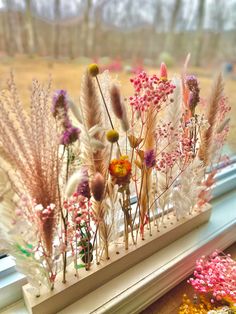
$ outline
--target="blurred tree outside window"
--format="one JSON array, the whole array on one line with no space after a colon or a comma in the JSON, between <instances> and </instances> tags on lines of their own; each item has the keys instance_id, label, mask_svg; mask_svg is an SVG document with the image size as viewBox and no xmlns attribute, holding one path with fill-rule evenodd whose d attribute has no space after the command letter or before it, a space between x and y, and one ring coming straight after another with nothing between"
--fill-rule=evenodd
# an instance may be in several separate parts
<instances>
[{"instance_id":1,"label":"blurred tree outside window","mask_svg":"<svg viewBox=\"0 0 236 314\"><path fill-rule=\"evenodd\" d=\"M86 64L95 61L112 72L119 72L118 76L123 86L124 97L128 97L133 92L129 83L129 78L134 72L146 69L153 72L158 70L160 62L164 61L172 74L183 65L186 55L191 52L191 58L189 72L197 75L201 80L202 95L207 95L213 75L218 71L223 70L226 80L226 89L232 109L231 129L226 150L231 154L236 152L235 122L236 106L236 0L164 0L50 0L0 0L0 82L4 82L10 69L14 70L20 84L21 90L27 106L28 100L27 95L32 77L46 80L51 72L56 88L67 88L72 96L77 97L78 93L82 70Z\"/></svg>"}]
</instances>

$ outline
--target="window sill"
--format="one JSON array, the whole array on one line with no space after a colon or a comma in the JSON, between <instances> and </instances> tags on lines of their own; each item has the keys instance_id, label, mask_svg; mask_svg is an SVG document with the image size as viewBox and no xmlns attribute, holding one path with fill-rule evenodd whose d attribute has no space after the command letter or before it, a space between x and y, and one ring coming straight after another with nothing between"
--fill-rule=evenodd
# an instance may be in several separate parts
<instances>
[{"instance_id":1,"label":"window sill","mask_svg":"<svg viewBox=\"0 0 236 314\"><path fill-rule=\"evenodd\" d=\"M89 294L60 312L61 314L72 313L70 314L89 313L138 313L163 295L189 275L192 271L196 260L199 256L210 253L216 248L222 250L231 245L235 241L236 223L236 215L234 210L236 206L236 191L232 191L218 198L213 201L213 211L209 223L203 225L161 250L141 262L114 279ZM0 313L4 314L27 313L22 301L6 309Z\"/></svg>"}]
</instances>

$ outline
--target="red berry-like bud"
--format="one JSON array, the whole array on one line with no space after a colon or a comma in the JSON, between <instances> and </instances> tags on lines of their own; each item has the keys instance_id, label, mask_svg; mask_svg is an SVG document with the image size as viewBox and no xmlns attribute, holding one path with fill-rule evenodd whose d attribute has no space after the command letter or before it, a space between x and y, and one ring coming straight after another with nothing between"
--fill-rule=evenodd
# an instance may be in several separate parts
<instances>
[{"instance_id":1,"label":"red berry-like bud","mask_svg":"<svg viewBox=\"0 0 236 314\"><path fill-rule=\"evenodd\" d=\"M166 63L161 63L160 72L160 76L161 80L166 81L167 79L167 68L165 64Z\"/></svg>"}]
</instances>

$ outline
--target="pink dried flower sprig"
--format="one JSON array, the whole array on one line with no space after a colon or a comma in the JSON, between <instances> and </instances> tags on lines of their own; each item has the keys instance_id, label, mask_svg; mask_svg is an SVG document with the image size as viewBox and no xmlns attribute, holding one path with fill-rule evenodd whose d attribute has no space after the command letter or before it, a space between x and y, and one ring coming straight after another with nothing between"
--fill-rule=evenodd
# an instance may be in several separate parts
<instances>
[{"instance_id":1,"label":"pink dried flower sprig","mask_svg":"<svg viewBox=\"0 0 236 314\"><path fill-rule=\"evenodd\" d=\"M72 197L69 198L64 200L63 204L63 208L68 211L68 242L72 245L75 238L79 239L81 235L81 227L86 227L89 232L93 231L92 230L90 225L93 220L93 224L95 224L95 218L93 213L90 209L92 204L91 203L87 198L77 193L74 193Z\"/></svg>"},{"instance_id":2,"label":"pink dried flower sprig","mask_svg":"<svg viewBox=\"0 0 236 314\"><path fill-rule=\"evenodd\" d=\"M173 93L175 86L170 80L159 78L155 74L150 76L145 72L141 72L134 78L130 80L134 87L135 92L134 96L130 96L130 105L137 111L147 111L150 106L158 111L159 111L163 103L167 101L169 95Z\"/></svg>"},{"instance_id":3,"label":"pink dried flower sprig","mask_svg":"<svg viewBox=\"0 0 236 314\"><path fill-rule=\"evenodd\" d=\"M230 112L231 108L229 104L228 99L227 97L221 97L220 101L219 102L219 121L221 121L221 122L225 119L225 115Z\"/></svg>"},{"instance_id":4,"label":"pink dried flower sprig","mask_svg":"<svg viewBox=\"0 0 236 314\"><path fill-rule=\"evenodd\" d=\"M196 290L201 293L208 293L212 294L214 298L218 301L225 299L236 303L236 262L232 259L230 255L219 255L218 252L214 252L210 257L203 257L196 261L196 265L194 273L194 278L190 278L188 281L194 288Z\"/></svg>"},{"instance_id":5,"label":"pink dried flower sprig","mask_svg":"<svg viewBox=\"0 0 236 314\"><path fill-rule=\"evenodd\" d=\"M170 169L181 159L186 161L192 156L192 152L193 140L190 138L185 136L184 130L181 124L176 131L171 121L167 123L163 123L158 126L155 133L156 147L162 146L163 148L157 153L156 158L156 168L158 171L165 172ZM164 148L163 146L163 138L165 141Z\"/></svg>"},{"instance_id":6,"label":"pink dried flower sprig","mask_svg":"<svg viewBox=\"0 0 236 314\"><path fill-rule=\"evenodd\" d=\"M79 195L76 191L71 198L64 200L63 207L67 210L69 214L73 214L73 217L78 217L77 216L78 214L83 215L89 215L90 218L93 218L93 212L89 213L89 207L91 206L91 202L85 197L81 195ZM88 216L86 216L85 221L87 220ZM74 218L71 220L76 221L76 219Z\"/></svg>"},{"instance_id":7,"label":"pink dried flower sprig","mask_svg":"<svg viewBox=\"0 0 236 314\"><path fill-rule=\"evenodd\" d=\"M179 128L179 132L176 131L171 121L167 123L163 123L157 126L155 134L155 136L157 143L162 143L163 139L165 139L169 142L173 141L174 140L178 140L179 134L182 130L181 125Z\"/></svg>"},{"instance_id":8,"label":"pink dried flower sprig","mask_svg":"<svg viewBox=\"0 0 236 314\"><path fill-rule=\"evenodd\" d=\"M156 168L158 171L165 172L168 170L166 169L171 169L174 165L178 159L180 155L177 150L172 152L162 152L157 160Z\"/></svg>"}]
</instances>

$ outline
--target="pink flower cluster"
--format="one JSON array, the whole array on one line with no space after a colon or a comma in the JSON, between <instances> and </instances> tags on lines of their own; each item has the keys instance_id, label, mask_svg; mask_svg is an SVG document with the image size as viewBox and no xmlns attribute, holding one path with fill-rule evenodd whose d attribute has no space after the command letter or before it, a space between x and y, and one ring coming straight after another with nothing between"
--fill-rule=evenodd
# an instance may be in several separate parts
<instances>
[{"instance_id":1,"label":"pink flower cluster","mask_svg":"<svg viewBox=\"0 0 236 314\"><path fill-rule=\"evenodd\" d=\"M166 172L167 170L172 168L174 165L176 161L179 157L179 153L176 151L172 151L174 152L161 152L160 156L162 157L158 158L156 168L159 171Z\"/></svg>"},{"instance_id":2,"label":"pink flower cluster","mask_svg":"<svg viewBox=\"0 0 236 314\"><path fill-rule=\"evenodd\" d=\"M236 262L232 259L230 255L218 255L218 252L215 252L208 258L204 256L201 259L197 260L195 269L194 274L195 278L191 278L187 281L199 292L204 293L208 293L212 294L214 298L219 302L222 298L236 302Z\"/></svg>"},{"instance_id":3,"label":"pink flower cluster","mask_svg":"<svg viewBox=\"0 0 236 314\"><path fill-rule=\"evenodd\" d=\"M95 218L92 211L89 210L91 205L91 202L85 197L76 193L74 193L74 194L71 198L64 201L63 206L68 212L71 218L69 221L70 226L72 229L76 229L76 237L80 237L80 228L82 227L86 227L88 231L92 230L90 226L91 221L95 221Z\"/></svg>"},{"instance_id":4,"label":"pink flower cluster","mask_svg":"<svg viewBox=\"0 0 236 314\"><path fill-rule=\"evenodd\" d=\"M155 134L156 140L156 145L158 148L161 144L163 146L162 141L163 143L163 138L166 139L166 143L161 151L157 154L157 158L156 169L159 171L165 172L170 169L175 165L178 160L187 161L192 154L192 147L193 143L192 139L187 136L186 135L183 129L183 126L180 125L177 132L173 126L172 122L167 123L163 123L162 125L158 126Z\"/></svg>"},{"instance_id":5,"label":"pink flower cluster","mask_svg":"<svg viewBox=\"0 0 236 314\"><path fill-rule=\"evenodd\" d=\"M227 97L222 97L219 102L219 121L221 121L222 122L225 118L225 116L231 109L230 105L229 105Z\"/></svg>"},{"instance_id":6,"label":"pink flower cluster","mask_svg":"<svg viewBox=\"0 0 236 314\"><path fill-rule=\"evenodd\" d=\"M37 204L34 208L36 212L37 215L41 221L46 221L48 219L52 219L54 213L55 205L56 204L52 204L48 205L45 209L41 204Z\"/></svg>"},{"instance_id":7,"label":"pink flower cluster","mask_svg":"<svg viewBox=\"0 0 236 314\"><path fill-rule=\"evenodd\" d=\"M163 124L158 126L156 130L156 135L155 133L156 140L157 142L162 143L163 141L163 139L167 139L168 142L179 139L178 138L179 134L173 126L172 122L167 122L169 123L163 123ZM179 128L180 131L183 129Z\"/></svg>"},{"instance_id":8,"label":"pink flower cluster","mask_svg":"<svg viewBox=\"0 0 236 314\"><path fill-rule=\"evenodd\" d=\"M130 105L134 107L135 110L140 111L147 111L150 106L154 108L158 111L160 110L163 103L167 100L169 95L173 93L175 86L169 80L162 78L158 78L155 74L150 76L146 72L142 71L144 72L139 73L136 77L130 80L134 87L135 92L134 96L130 97Z\"/></svg>"}]
</instances>

